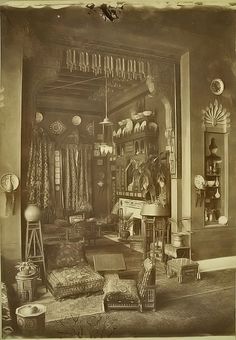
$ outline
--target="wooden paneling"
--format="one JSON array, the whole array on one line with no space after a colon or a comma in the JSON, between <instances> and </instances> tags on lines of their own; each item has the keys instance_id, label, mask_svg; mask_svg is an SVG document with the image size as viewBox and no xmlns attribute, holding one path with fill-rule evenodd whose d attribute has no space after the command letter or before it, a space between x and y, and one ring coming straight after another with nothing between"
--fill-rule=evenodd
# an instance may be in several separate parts
<instances>
[{"instance_id":1,"label":"wooden paneling","mask_svg":"<svg viewBox=\"0 0 236 340\"><path fill-rule=\"evenodd\" d=\"M193 260L199 260L215 258L220 257L232 256L236 254L236 227L229 227L225 226L223 227L212 227L206 228L199 230L195 230L192 235L192 256Z\"/></svg>"}]
</instances>

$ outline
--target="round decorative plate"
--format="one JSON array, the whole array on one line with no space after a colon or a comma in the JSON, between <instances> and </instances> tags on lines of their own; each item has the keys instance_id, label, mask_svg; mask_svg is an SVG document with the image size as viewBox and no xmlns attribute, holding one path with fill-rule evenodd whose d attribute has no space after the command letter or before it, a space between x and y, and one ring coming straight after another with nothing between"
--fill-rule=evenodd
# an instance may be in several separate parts
<instances>
[{"instance_id":1,"label":"round decorative plate","mask_svg":"<svg viewBox=\"0 0 236 340\"><path fill-rule=\"evenodd\" d=\"M144 131L144 130L147 125L147 121L143 121L140 126L140 130L143 131Z\"/></svg>"},{"instance_id":2,"label":"round decorative plate","mask_svg":"<svg viewBox=\"0 0 236 340\"><path fill-rule=\"evenodd\" d=\"M227 217L225 216L220 216L218 220L219 224L226 225L228 221Z\"/></svg>"},{"instance_id":3,"label":"round decorative plate","mask_svg":"<svg viewBox=\"0 0 236 340\"><path fill-rule=\"evenodd\" d=\"M158 127L157 123L153 122L149 122L148 127L149 129L155 131L156 132L158 128Z\"/></svg>"},{"instance_id":4,"label":"round decorative plate","mask_svg":"<svg viewBox=\"0 0 236 340\"><path fill-rule=\"evenodd\" d=\"M10 192L16 190L19 185L19 181L18 177L14 174L11 174L10 173L2 175L1 180L0 178L0 182L1 188L2 188L4 192Z\"/></svg>"},{"instance_id":5,"label":"round decorative plate","mask_svg":"<svg viewBox=\"0 0 236 340\"><path fill-rule=\"evenodd\" d=\"M35 115L35 119L36 123L40 123L43 119L43 114L39 112L36 112Z\"/></svg>"},{"instance_id":6,"label":"round decorative plate","mask_svg":"<svg viewBox=\"0 0 236 340\"><path fill-rule=\"evenodd\" d=\"M224 90L224 84L222 80L220 79L213 79L210 85L210 88L213 94L218 95L222 94Z\"/></svg>"},{"instance_id":7,"label":"round decorative plate","mask_svg":"<svg viewBox=\"0 0 236 340\"><path fill-rule=\"evenodd\" d=\"M74 116L73 116L72 120L72 124L76 126L80 125L81 123L81 117L77 115L76 115Z\"/></svg>"},{"instance_id":8,"label":"round decorative plate","mask_svg":"<svg viewBox=\"0 0 236 340\"><path fill-rule=\"evenodd\" d=\"M116 134L116 137L120 137L122 132L122 130L123 129L119 128Z\"/></svg>"},{"instance_id":9,"label":"round decorative plate","mask_svg":"<svg viewBox=\"0 0 236 340\"><path fill-rule=\"evenodd\" d=\"M194 179L194 184L197 189L204 189L205 183L205 182L204 178L200 175L196 175Z\"/></svg>"},{"instance_id":10,"label":"round decorative plate","mask_svg":"<svg viewBox=\"0 0 236 340\"><path fill-rule=\"evenodd\" d=\"M147 117L152 115L152 111L145 111L144 110L143 115Z\"/></svg>"},{"instance_id":11,"label":"round decorative plate","mask_svg":"<svg viewBox=\"0 0 236 340\"><path fill-rule=\"evenodd\" d=\"M135 125L134 130L134 132L139 132L140 130L140 124L138 121Z\"/></svg>"},{"instance_id":12,"label":"round decorative plate","mask_svg":"<svg viewBox=\"0 0 236 340\"><path fill-rule=\"evenodd\" d=\"M122 130L122 133L121 133L124 137L127 133L127 130L125 126Z\"/></svg>"},{"instance_id":13,"label":"round decorative plate","mask_svg":"<svg viewBox=\"0 0 236 340\"><path fill-rule=\"evenodd\" d=\"M131 119L127 119L126 126L126 131L129 132L127 133L132 132L133 128L133 121Z\"/></svg>"}]
</instances>

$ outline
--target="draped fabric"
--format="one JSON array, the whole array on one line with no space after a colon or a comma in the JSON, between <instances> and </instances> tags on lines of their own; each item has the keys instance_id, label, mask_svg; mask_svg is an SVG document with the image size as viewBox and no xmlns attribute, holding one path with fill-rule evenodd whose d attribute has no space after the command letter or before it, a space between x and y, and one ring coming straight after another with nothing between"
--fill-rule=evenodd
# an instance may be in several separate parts
<instances>
[{"instance_id":1,"label":"draped fabric","mask_svg":"<svg viewBox=\"0 0 236 340\"><path fill-rule=\"evenodd\" d=\"M91 160L92 154L92 149L90 145L83 145L79 146L75 144L67 144L63 156L63 169L64 179L63 188L64 206L65 210L69 211L78 212L82 211L89 212L92 210L91 200L92 200L92 168Z\"/></svg>"},{"instance_id":2,"label":"draped fabric","mask_svg":"<svg viewBox=\"0 0 236 340\"><path fill-rule=\"evenodd\" d=\"M28 203L38 204L36 205L41 208L45 208L49 207L50 201L50 189L49 168L48 143L47 136L42 128L35 127L33 131L31 143L30 148L29 160L29 164L27 176L27 180L26 184L28 192Z\"/></svg>"}]
</instances>

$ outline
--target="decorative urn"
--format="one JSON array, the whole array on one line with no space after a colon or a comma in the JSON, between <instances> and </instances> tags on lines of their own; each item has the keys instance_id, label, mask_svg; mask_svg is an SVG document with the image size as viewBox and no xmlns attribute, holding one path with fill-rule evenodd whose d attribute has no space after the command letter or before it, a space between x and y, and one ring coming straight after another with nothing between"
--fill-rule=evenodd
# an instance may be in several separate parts
<instances>
[{"instance_id":1,"label":"decorative urn","mask_svg":"<svg viewBox=\"0 0 236 340\"><path fill-rule=\"evenodd\" d=\"M41 215L41 211L37 205L33 204L29 204L26 209L24 214L25 216L26 221L31 222L36 222L40 220Z\"/></svg>"}]
</instances>

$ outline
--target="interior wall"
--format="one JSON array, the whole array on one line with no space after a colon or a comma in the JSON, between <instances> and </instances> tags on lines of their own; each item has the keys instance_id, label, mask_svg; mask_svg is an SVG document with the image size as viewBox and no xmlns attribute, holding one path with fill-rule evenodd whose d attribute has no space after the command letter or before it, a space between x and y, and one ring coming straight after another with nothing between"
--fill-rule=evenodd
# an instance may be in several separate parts
<instances>
[{"instance_id":1,"label":"interior wall","mask_svg":"<svg viewBox=\"0 0 236 340\"><path fill-rule=\"evenodd\" d=\"M191 121L191 165L192 169L191 174L191 191L192 201L191 205L192 215L192 257L197 260L204 259L236 255L236 219L234 203L236 198L234 186L235 178L235 157L231 157L234 153L236 146L236 137L233 132L235 127L235 109L234 100L232 95L234 90L232 80L232 72L230 72L230 65L224 62L225 56L229 55L230 51L222 48L216 41L212 46L196 50L190 54L190 80L191 94L190 99ZM204 163L205 159L204 152L205 148L204 143L204 132L202 126L202 109L205 109L210 103L214 103L215 98L231 113L231 127L229 135L229 146L228 150L229 160L229 175L227 178L229 186L229 217L227 226L220 226L213 227L204 225L204 204L201 206L196 206L196 191L193 183L195 175L202 175L204 178ZM210 89L210 82L215 78L220 78L224 81L225 87L225 91L219 96L213 95ZM229 35L229 41L234 38Z\"/></svg>"},{"instance_id":2,"label":"interior wall","mask_svg":"<svg viewBox=\"0 0 236 340\"><path fill-rule=\"evenodd\" d=\"M206 107L212 99L209 89L209 81L207 77L207 65L219 57L219 51L225 52L224 48L216 43L218 37L216 31L214 38L202 35L195 35L175 27L165 27L165 21L160 29L155 13L150 13L151 18L143 19L142 14L136 16L135 11L131 11L131 20L126 26L126 17L117 25L110 25L107 31L107 24L99 21L98 28L85 26L83 21L79 23L83 28L83 36L97 38L120 44L121 42L129 46L138 46L158 51L158 43L178 49L179 54L190 50L190 67L189 71L190 81L190 97L182 98L185 104L190 105L191 137L191 178L186 180L191 189L191 206L193 235L192 240L193 255L196 259L223 256L227 254L235 254L234 243L236 232L236 211L234 204L236 197L234 186L236 171L236 160L233 156L236 145L236 136L232 133L235 126L234 112L235 102L233 106L228 99L224 97L227 108L232 112L231 121L232 130L229 137L229 227L219 227L212 229L205 229L203 221L203 208L195 207L195 199L196 195L193 183L194 175L203 173L204 158L203 153L203 136L201 128L201 110ZM21 96L22 74L22 42L16 34L14 38L7 35L3 51L3 85L5 89L5 101L6 105L1 116L1 173L13 171L20 177L20 158ZM15 216L2 219L2 253L9 261L16 262L21 255L20 246L20 190L17 190ZM183 206L184 208L185 186L182 185L183 192L181 194L181 186L176 186L178 192L177 199L183 196ZM230 46L235 37L227 34L224 38ZM1 192L1 207L4 207L4 194ZM78 43L78 39L71 36L71 40ZM187 163L190 155L184 159ZM210 38L211 44L207 46ZM182 119L187 118L183 115ZM139 23L141 18L143 22Z\"/></svg>"},{"instance_id":3,"label":"interior wall","mask_svg":"<svg viewBox=\"0 0 236 340\"><path fill-rule=\"evenodd\" d=\"M21 179L21 151L20 147L21 143L21 105L22 83L22 62L23 50L21 37L13 32L10 28L5 26L3 38L2 59L2 85L4 88L4 106L1 111L0 118L0 176L6 173L13 173ZM0 205L1 227L2 270L3 279L13 279L15 273L14 266L21 258L21 186L19 186L15 194L15 210L14 215L5 217L5 205L6 201L4 192L0 191Z\"/></svg>"}]
</instances>

